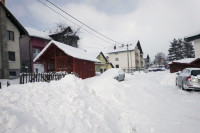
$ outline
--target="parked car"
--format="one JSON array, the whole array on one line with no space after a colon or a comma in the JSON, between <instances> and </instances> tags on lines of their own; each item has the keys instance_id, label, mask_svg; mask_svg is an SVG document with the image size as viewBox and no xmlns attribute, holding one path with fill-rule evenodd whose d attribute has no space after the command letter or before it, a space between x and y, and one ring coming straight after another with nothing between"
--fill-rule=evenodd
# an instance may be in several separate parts
<instances>
[{"instance_id":1,"label":"parked car","mask_svg":"<svg viewBox=\"0 0 200 133\"><path fill-rule=\"evenodd\" d=\"M125 78L125 72L120 68L111 68L109 69L103 73L102 72L102 76L109 77L113 78L119 81L123 81Z\"/></svg>"},{"instance_id":2,"label":"parked car","mask_svg":"<svg viewBox=\"0 0 200 133\"><path fill-rule=\"evenodd\" d=\"M183 90L200 90L200 68L187 68L182 71L177 73L178 76L176 78L176 85L180 87Z\"/></svg>"}]
</instances>

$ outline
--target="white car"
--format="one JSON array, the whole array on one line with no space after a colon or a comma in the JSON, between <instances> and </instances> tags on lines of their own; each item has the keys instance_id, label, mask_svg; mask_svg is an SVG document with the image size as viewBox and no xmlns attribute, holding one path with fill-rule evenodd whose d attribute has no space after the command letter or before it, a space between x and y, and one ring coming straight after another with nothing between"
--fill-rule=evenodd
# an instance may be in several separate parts
<instances>
[{"instance_id":1,"label":"white car","mask_svg":"<svg viewBox=\"0 0 200 133\"><path fill-rule=\"evenodd\" d=\"M102 76L109 77L113 78L119 81L123 81L125 78L125 72L120 68L111 68L107 70L103 73L102 72Z\"/></svg>"},{"instance_id":2,"label":"white car","mask_svg":"<svg viewBox=\"0 0 200 133\"><path fill-rule=\"evenodd\" d=\"M182 71L177 73L178 76L176 78L176 85L180 87L182 88L180 89L187 90L200 90L200 68L187 68Z\"/></svg>"}]
</instances>

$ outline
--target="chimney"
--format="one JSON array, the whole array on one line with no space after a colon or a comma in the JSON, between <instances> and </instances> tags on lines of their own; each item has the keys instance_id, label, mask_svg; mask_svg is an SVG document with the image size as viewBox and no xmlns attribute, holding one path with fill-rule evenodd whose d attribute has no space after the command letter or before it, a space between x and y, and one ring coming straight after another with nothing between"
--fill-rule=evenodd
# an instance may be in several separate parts
<instances>
[{"instance_id":1,"label":"chimney","mask_svg":"<svg viewBox=\"0 0 200 133\"><path fill-rule=\"evenodd\" d=\"M1 0L2 3L5 7L5 0Z\"/></svg>"}]
</instances>

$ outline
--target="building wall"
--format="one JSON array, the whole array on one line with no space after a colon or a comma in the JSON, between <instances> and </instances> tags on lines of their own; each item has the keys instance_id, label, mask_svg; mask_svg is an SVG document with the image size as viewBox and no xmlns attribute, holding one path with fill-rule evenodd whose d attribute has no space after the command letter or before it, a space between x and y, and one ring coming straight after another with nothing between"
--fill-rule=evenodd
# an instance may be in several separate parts
<instances>
[{"instance_id":1,"label":"building wall","mask_svg":"<svg viewBox=\"0 0 200 133\"><path fill-rule=\"evenodd\" d=\"M24 36L20 39L20 43L21 59L21 72L32 72L32 65L30 59L31 59L30 56L30 44L29 46L30 42L30 38L27 34L26 36Z\"/></svg>"},{"instance_id":2,"label":"building wall","mask_svg":"<svg viewBox=\"0 0 200 133\"><path fill-rule=\"evenodd\" d=\"M27 36L25 36L21 38L20 41L21 59L21 68L22 72L35 72L35 68L34 67L38 68L38 66L41 66L42 68L39 67L39 69L44 69L43 64L40 64L34 65L33 60L33 48L40 48L38 49L42 50L50 40L48 40L40 38L33 37Z\"/></svg>"},{"instance_id":3,"label":"building wall","mask_svg":"<svg viewBox=\"0 0 200 133\"><path fill-rule=\"evenodd\" d=\"M15 61L9 61L9 69L14 70L12 69L19 70L20 70L21 66L20 61L20 43L19 45L20 34L18 30L12 22L8 19L7 20L7 30L15 32L14 33L14 41L8 40L7 39L8 51L16 52L15 53Z\"/></svg>"},{"instance_id":4,"label":"building wall","mask_svg":"<svg viewBox=\"0 0 200 133\"><path fill-rule=\"evenodd\" d=\"M41 52L43 48L48 44L50 40L48 40L41 38L31 37L30 44L30 49L31 55L30 53L31 58L30 56L31 62L32 73L33 71L34 73L36 68L39 69L45 69L42 67L43 65L44 64L40 64L40 68L36 67L34 67L38 65L34 65L33 60L34 60L33 53L33 48L37 48L40 49Z\"/></svg>"},{"instance_id":5,"label":"building wall","mask_svg":"<svg viewBox=\"0 0 200 133\"><path fill-rule=\"evenodd\" d=\"M7 45L6 34L6 21L7 19L6 14L3 8L0 5L0 72L1 70L0 74L0 78L8 78L9 71L8 66L9 68L8 60L7 47L8 49Z\"/></svg>"},{"instance_id":6,"label":"building wall","mask_svg":"<svg viewBox=\"0 0 200 133\"><path fill-rule=\"evenodd\" d=\"M1 49L0 63L1 61L0 68L1 70L0 74L0 78L9 78L9 71L10 72L16 72L16 77L10 77L11 78L15 78L19 76L20 68L20 57L19 42L20 34L18 30L12 22L8 19L4 10L1 6L0 9L0 37L1 35L0 44ZM12 62L8 60L8 51L16 52L15 53L15 61ZM14 41L12 41L8 40L7 35L7 30L15 32L14 33Z\"/></svg>"},{"instance_id":7,"label":"building wall","mask_svg":"<svg viewBox=\"0 0 200 133\"><path fill-rule=\"evenodd\" d=\"M200 39L196 39L198 40L194 40L194 48L195 54L195 58L199 58L200 56Z\"/></svg>"},{"instance_id":8,"label":"building wall","mask_svg":"<svg viewBox=\"0 0 200 133\"><path fill-rule=\"evenodd\" d=\"M98 72L103 72L110 68L111 68L109 64L106 63L108 63L102 54L98 54L100 55L96 58L102 63L95 63L95 71Z\"/></svg>"},{"instance_id":9,"label":"building wall","mask_svg":"<svg viewBox=\"0 0 200 133\"><path fill-rule=\"evenodd\" d=\"M112 53L109 54L109 60L113 65L116 69L116 65L119 65L119 68L126 69L128 69L128 62L127 53L125 50L124 52ZM133 50L128 52L129 54L128 53L129 57L129 67L130 69L134 69L136 68L136 64L135 60L136 56L135 55L135 51ZM116 61L116 58L118 58L118 61Z\"/></svg>"}]
</instances>

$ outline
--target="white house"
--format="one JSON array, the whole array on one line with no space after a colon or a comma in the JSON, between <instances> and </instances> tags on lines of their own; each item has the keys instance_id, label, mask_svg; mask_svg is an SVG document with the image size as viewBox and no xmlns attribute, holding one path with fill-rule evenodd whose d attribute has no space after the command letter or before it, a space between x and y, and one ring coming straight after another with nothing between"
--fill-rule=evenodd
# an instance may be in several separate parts
<instances>
[{"instance_id":1,"label":"white house","mask_svg":"<svg viewBox=\"0 0 200 133\"><path fill-rule=\"evenodd\" d=\"M16 78L19 77L21 69L20 56L20 43L19 41L23 36L28 34L26 30L24 28L19 22L6 7L5 4L5 0L1 0L0 3L0 79Z\"/></svg>"},{"instance_id":2,"label":"white house","mask_svg":"<svg viewBox=\"0 0 200 133\"><path fill-rule=\"evenodd\" d=\"M111 62L115 68L121 68L126 71L128 71L128 69L131 71L138 69L140 69L144 67L143 64L144 64L143 61L144 61L143 58L143 52L140 45L140 44L139 40L137 44L135 47L132 45L129 46L128 51L126 46L122 47L117 47L119 48L113 49L108 51L109 57L109 62Z\"/></svg>"},{"instance_id":3,"label":"white house","mask_svg":"<svg viewBox=\"0 0 200 133\"><path fill-rule=\"evenodd\" d=\"M196 58L200 57L200 34L197 34L192 36L186 37L185 38L186 40L194 43L195 59Z\"/></svg>"}]
</instances>

